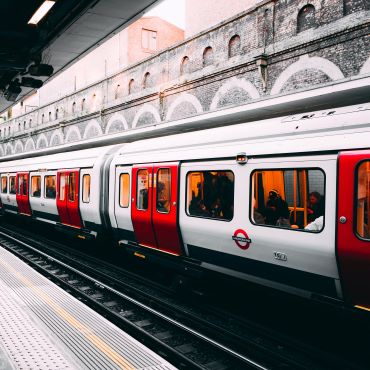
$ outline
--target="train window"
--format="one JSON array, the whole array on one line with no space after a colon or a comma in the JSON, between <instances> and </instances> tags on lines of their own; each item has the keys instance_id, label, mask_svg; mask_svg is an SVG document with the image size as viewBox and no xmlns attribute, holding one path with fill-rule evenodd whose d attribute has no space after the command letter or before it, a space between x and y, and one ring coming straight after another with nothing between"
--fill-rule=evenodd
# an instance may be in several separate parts
<instances>
[{"instance_id":1,"label":"train window","mask_svg":"<svg viewBox=\"0 0 370 370\"><path fill-rule=\"evenodd\" d=\"M34 197L40 197L41 195L41 176L32 176L31 179L31 196Z\"/></svg>"},{"instance_id":2,"label":"train window","mask_svg":"<svg viewBox=\"0 0 370 370\"><path fill-rule=\"evenodd\" d=\"M120 176L120 184L119 203L120 207L124 208L128 208L129 206L130 188L129 190L130 182L130 175L127 173L122 173Z\"/></svg>"},{"instance_id":3,"label":"train window","mask_svg":"<svg viewBox=\"0 0 370 370\"><path fill-rule=\"evenodd\" d=\"M7 176L3 176L2 178L1 176L1 192L3 193L7 193L8 191L8 180Z\"/></svg>"},{"instance_id":4,"label":"train window","mask_svg":"<svg viewBox=\"0 0 370 370\"><path fill-rule=\"evenodd\" d=\"M9 179L9 193L12 194L16 194L16 177L14 176L10 176Z\"/></svg>"},{"instance_id":5,"label":"train window","mask_svg":"<svg viewBox=\"0 0 370 370\"><path fill-rule=\"evenodd\" d=\"M168 168L166 169L159 169L157 173L156 194L156 208L158 212L163 213L170 213L171 187L171 172Z\"/></svg>"},{"instance_id":6,"label":"train window","mask_svg":"<svg viewBox=\"0 0 370 370\"><path fill-rule=\"evenodd\" d=\"M82 198L82 202L85 203L89 203L90 201L90 190L91 178L90 174L86 174L84 175L83 176L83 183Z\"/></svg>"},{"instance_id":7,"label":"train window","mask_svg":"<svg viewBox=\"0 0 370 370\"><path fill-rule=\"evenodd\" d=\"M19 182L22 182L22 195L27 195L28 191L27 186L28 188L28 177L25 175L23 175L20 180L22 180Z\"/></svg>"},{"instance_id":8,"label":"train window","mask_svg":"<svg viewBox=\"0 0 370 370\"><path fill-rule=\"evenodd\" d=\"M19 175L18 178L18 188L17 192L20 196L21 193L21 191L23 180L23 175Z\"/></svg>"},{"instance_id":9,"label":"train window","mask_svg":"<svg viewBox=\"0 0 370 370\"><path fill-rule=\"evenodd\" d=\"M361 238L370 239L370 161L366 161L361 163L357 170L357 196L356 205L357 209L356 216L356 229L357 233Z\"/></svg>"},{"instance_id":10,"label":"train window","mask_svg":"<svg viewBox=\"0 0 370 370\"><path fill-rule=\"evenodd\" d=\"M76 193L76 175L73 171L69 176L69 180L68 195L68 199L70 202L74 202L75 201Z\"/></svg>"},{"instance_id":11,"label":"train window","mask_svg":"<svg viewBox=\"0 0 370 370\"><path fill-rule=\"evenodd\" d=\"M59 196L59 200L65 201L66 184L67 180L67 175L65 174L61 174L60 179L60 185Z\"/></svg>"},{"instance_id":12,"label":"train window","mask_svg":"<svg viewBox=\"0 0 370 370\"><path fill-rule=\"evenodd\" d=\"M198 171L188 173L187 178L187 211L188 215L192 216L217 219L229 221L233 218L234 208L234 174L230 171Z\"/></svg>"},{"instance_id":13,"label":"train window","mask_svg":"<svg viewBox=\"0 0 370 370\"><path fill-rule=\"evenodd\" d=\"M18 180L18 194L21 195L27 195L27 179L26 175L19 175Z\"/></svg>"},{"instance_id":14,"label":"train window","mask_svg":"<svg viewBox=\"0 0 370 370\"><path fill-rule=\"evenodd\" d=\"M44 177L45 181L45 190L44 188L45 193L44 197L50 199L55 199L56 195L56 176L54 175L48 175Z\"/></svg>"},{"instance_id":15,"label":"train window","mask_svg":"<svg viewBox=\"0 0 370 370\"><path fill-rule=\"evenodd\" d=\"M148 208L148 190L149 182L148 175L148 170L144 169L138 171L137 176L137 202L136 206L138 210L147 210Z\"/></svg>"},{"instance_id":16,"label":"train window","mask_svg":"<svg viewBox=\"0 0 370 370\"><path fill-rule=\"evenodd\" d=\"M319 169L293 169L277 170L260 170L254 171L252 175L251 220L254 224L268 226L272 226L290 229L298 229L307 231L320 232L324 226L325 198L325 176L323 171Z\"/></svg>"}]
</instances>

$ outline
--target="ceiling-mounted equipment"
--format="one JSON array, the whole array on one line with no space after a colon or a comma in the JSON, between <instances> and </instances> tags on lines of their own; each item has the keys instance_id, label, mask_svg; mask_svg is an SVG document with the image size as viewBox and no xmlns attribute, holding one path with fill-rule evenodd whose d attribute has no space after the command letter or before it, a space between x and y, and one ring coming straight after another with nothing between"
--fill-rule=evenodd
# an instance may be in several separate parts
<instances>
[{"instance_id":1,"label":"ceiling-mounted equipment","mask_svg":"<svg viewBox=\"0 0 370 370\"><path fill-rule=\"evenodd\" d=\"M54 70L54 69L51 65L45 64L34 64L36 65L31 65L28 70L27 73L33 76L50 76L53 74Z\"/></svg>"},{"instance_id":2,"label":"ceiling-mounted equipment","mask_svg":"<svg viewBox=\"0 0 370 370\"><path fill-rule=\"evenodd\" d=\"M22 90L20 86L18 81L12 81L5 90L4 92L4 96L7 101L16 101L17 98L19 94L20 94Z\"/></svg>"},{"instance_id":3,"label":"ceiling-mounted equipment","mask_svg":"<svg viewBox=\"0 0 370 370\"><path fill-rule=\"evenodd\" d=\"M35 79L31 77L22 77L20 85L21 85L25 87L35 88L39 88L43 86L43 81L41 80Z\"/></svg>"}]
</instances>

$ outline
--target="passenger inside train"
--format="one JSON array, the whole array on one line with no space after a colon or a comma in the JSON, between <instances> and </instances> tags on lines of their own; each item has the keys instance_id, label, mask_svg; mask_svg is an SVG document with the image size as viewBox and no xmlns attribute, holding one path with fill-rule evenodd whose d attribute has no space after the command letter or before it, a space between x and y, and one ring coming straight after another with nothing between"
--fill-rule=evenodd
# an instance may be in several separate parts
<instances>
[{"instance_id":1,"label":"passenger inside train","mask_svg":"<svg viewBox=\"0 0 370 370\"><path fill-rule=\"evenodd\" d=\"M324 215L324 199L322 195L318 192L314 191L309 194L309 199L307 211L308 213L308 221L311 222Z\"/></svg>"},{"instance_id":2,"label":"passenger inside train","mask_svg":"<svg viewBox=\"0 0 370 370\"><path fill-rule=\"evenodd\" d=\"M31 193L33 197L40 197L41 193L41 176L32 176L31 179Z\"/></svg>"},{"instance_id":3,"label":"passenger inside train","mask_svg":"<svg viewBox=\"0 0 370 370\"><path fill-rule=\"evenodd\" d=\"M144 169L138 171L138 178L137 199L137 208L140 210L147 210L148 208L148 170Z\"/></svg>"},{"instance_id":4,"label":"passenger inside train","mask_svg":"<svg viewBox=\"0 0 370 370\"><path fill-rule=\"evenodd\" d=\"M302 169L290 170L263 170L254 172L252 178L253 187L252 216L252 220L254 224L318 232L322 230L324 226L324 213L325 209L324 186L324 175L322 171L317 169Z\"/></svg>"},{"instance_id":5,"label":"passenger inside train","mask_svg":"<svg viewBox=\"0 0 370 370\"><path fill-rule=\"evenodd\" d=\"M3 193L7 193L7 177L5 176L4 175L1 179L1 192Z\"/></svg>"},{"instance_id":6,"label":"passenger inside train","mask_svg":"<svg viewBox=\"0 0 370 370\"><path fill-rule=\"evenodd\" d=\"M170 209L170 192L169 183L170 185L169 178L169 169L165 168L167 169L160 169L158 172L158 181L159 179L157 186L157 211L163 213L169 213Z\"/></svg>"},{"instance_id":7,"label":"passenger inside train","mask_svg":"<svg viewBox=\"0 0 370 370\"><path fill-rule=\"evenodd\" d=\"M55 199L56 195L56 176L54 175L47 175L49 176L45 176L45 197L51 199Z\"/></svg>"},{"instance_id":8,"label":"passenger inside train","mask_svg":"<svg viewBox=\"0 0 370 370\"><path fill-rule=\"evenodd\" d=\"M9 179L10 188L9 191L10 194L16 194L16 177L14 176L10 176Z\"/></svg>"},{"instance_id":9,"label":"passenger inside train","mask_svg":"<svg viewBox=\"0 0 370 370\"><path fill-rule=\"evenodd\" d=\"M233 218L234 208L234 174L230 171L201 171L199 172L192 172L188 174L188 185L189 193L191 190L190 202L188 202L188 214L191 216L196 216L226 220L230 220Z\"/></svg>"}]
</instances>

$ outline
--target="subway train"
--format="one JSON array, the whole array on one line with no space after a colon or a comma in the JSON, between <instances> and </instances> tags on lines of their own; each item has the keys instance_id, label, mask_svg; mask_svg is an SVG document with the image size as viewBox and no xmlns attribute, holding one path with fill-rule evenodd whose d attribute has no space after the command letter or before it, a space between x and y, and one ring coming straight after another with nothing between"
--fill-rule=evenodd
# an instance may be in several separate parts
<instances>
[{"instance_id":1,"label":"subway train","mask_svg":"<svg viewBox=\"0 0 370 370\"><path fill-rule=\"evenodd\" d=\"M370 311L370 104L340 108L214 128L137 141L129 143L42 156L0 163L1 188L0 192L2 212L51 224L82 239L94 239L107 233L114 236L115 246L140 259L163 265L181 275L199 278L212 271L302 296L327 301Z\"/></svg>"}]
</instances>

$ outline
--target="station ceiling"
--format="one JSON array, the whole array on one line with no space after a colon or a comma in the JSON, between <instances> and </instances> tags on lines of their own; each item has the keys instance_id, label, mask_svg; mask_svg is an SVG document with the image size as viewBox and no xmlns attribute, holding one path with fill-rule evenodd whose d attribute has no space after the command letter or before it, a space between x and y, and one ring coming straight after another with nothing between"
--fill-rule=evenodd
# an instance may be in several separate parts
<instances>
[{"instance_id":1,"label":"station ceiling","mask_svg":"<svg viewBox=\"0 0 370 370\"><path fill-rule=\"evenodd\" d=\"M44 81L62 70L102 42L140 17L149 9L162 0L56 0L54 5L46 16L36 25L30 25L28 22L37 9L43 4L45 0L0 0L0 13L2 17L0 24L0 113L12 105L15 101L8 101L10 93L15 86L22 88L17 100L30 93L35 88L18 85L27 80L32 83L35 79ZM41 65L52 65L53 71L51 76L30 75L30 66Z\"/></svg>"}]
</instances>

